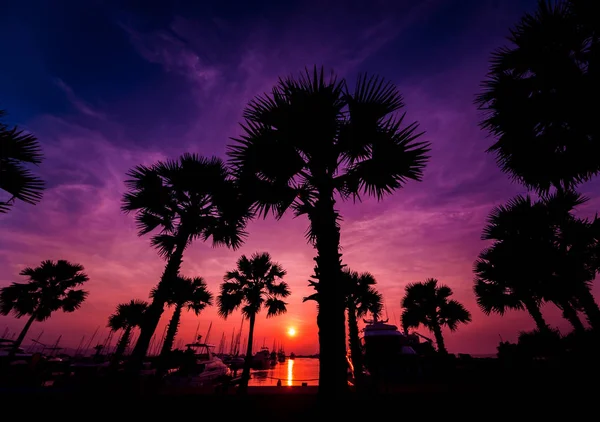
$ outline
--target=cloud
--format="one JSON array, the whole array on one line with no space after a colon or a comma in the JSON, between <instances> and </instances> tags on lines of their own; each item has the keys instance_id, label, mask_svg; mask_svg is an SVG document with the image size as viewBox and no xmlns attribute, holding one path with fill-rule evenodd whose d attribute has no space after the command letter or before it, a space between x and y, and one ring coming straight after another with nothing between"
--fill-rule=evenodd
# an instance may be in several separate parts
<instances>
[{"instance_id":1,"label":"cloud","mask_svg":"<svg viewBox=\"0 0 600 422\"><path fill-rule=\"evenodd\" d=\"M104 120L106 119L106 115L96 110L91 106L85 102L75 94L70 86L66 84L63 80L59 78L55 78L54 82L66 95L68 99L79 112L86 115L97 119Z\"/></svg>"}]
</instances>

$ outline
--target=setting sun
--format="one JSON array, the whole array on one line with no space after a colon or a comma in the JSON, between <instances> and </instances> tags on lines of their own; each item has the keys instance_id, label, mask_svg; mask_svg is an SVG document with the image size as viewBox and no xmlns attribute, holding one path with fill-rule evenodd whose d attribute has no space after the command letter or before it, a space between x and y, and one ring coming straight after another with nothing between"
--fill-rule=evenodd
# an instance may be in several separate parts
<instances>
[{"instance_id":1,"label":"setting sun","mask_svg":"<svg viewBox=\"0 0 600 422\"><path fill-rule=\"evenodd\" d=\"M288 330L288 335L292 337L296 335L296 331L295 328L291 327Z\"/></svg>"}]
</instances>

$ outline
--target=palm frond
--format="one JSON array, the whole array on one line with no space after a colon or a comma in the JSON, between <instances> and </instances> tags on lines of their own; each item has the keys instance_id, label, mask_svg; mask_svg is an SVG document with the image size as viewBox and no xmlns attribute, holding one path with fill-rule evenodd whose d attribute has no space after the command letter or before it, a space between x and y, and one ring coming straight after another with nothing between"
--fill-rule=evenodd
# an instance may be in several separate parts
<instances>
[{"instance_id":1,"label":"palm frond","mask_svg":"<svg viewBox=\"0 0 600 422\"><path fill-rule=\"evenodd\" d=\"M265 305L267 309L267 318L277 316L283 314L287 312L286 302L272 297L265 300Z\"/></svg>"}]
</instances>

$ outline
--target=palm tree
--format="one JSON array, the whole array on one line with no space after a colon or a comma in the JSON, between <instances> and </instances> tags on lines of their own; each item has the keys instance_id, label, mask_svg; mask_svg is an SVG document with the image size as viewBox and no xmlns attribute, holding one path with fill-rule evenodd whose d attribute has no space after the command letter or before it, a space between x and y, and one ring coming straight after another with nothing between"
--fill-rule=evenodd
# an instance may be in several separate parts
<instances>
[{"instance_id":1,"label":"palm tree","mask_svg":"<svg viewBox=\"0 0 600 422\"><path fill-rule=\"evenodd\" d=\"M24 132L16 127L11 128L0 121L0 189L8 193L11 197L6 201L0 201L0 213L6 213L13 204L15 199L34 205L41 200L44 187L44 182L23 165L27 163L37 165L41 163L43 158L39 142L33 135ZM0 110L0 119L7 114L4 110Z\"/></svg>"},{"instance_id":2,"label":"palm tree","mask_svg":"<svg viewBox=\"0 0 600 422\"><path fill-rule=\"evenodd\" d=\"M30 316L14 344L11 355L15 354L25 337L34 320L41 322L49 318L53 312L60 310L64 312L73 312L80 307L88 295L87 291L75 288L90 280L84 272L83 266L63 260L54 261L45 260L36 268L27 267L21 271L19 275L28 277L27 283L14 283L0 290L0 315L7 315L12 313L18 318Z\"/></svg>"},{"instance_id":3,"label":"palm tree","mask_svg":"<svg viewBox=\"0 0 600 422\"><path fill-rule=\"evenodd\" d=\"M319 391L333 393L347 391L345 349L345 311L344 296L341 292L340 217L336 209L336 198L359 198L362 194L381 198L401 187L409 180L420 180L427 160L428 143L418 141L417 123L404 124L404 114L397 116L391 115L404 107L403 99L395 86L378 77L360 76L352 92L344 79L326 78L323 69L308 70L297 78L290 77L280 80L270 93L251 100L244 112L243 133L229 149L228 154L236 175L245 191L252 192L254 203L253 210L264 216L271 212L279 219L290 207L296 216L307 215L310 225L306 235L317 251L316 259L321 293L317 321L319 328L320 358Z\"/></svg>"},{"instance_id":4,"label":"palm tree","mask_svg":"<svg viewBox=\"0 0 600 422\"><path fill-rule=\"evenodd\" d=\"M573 0L551 2L539 1L536 13L524 15L511 31L510 46L504 46L493 53L488 78L482 83L483 91L476 99L479 108L487 114L480 125L498 139L487 151L494 154L501 169L523 184L545 194L553 187L559 190L569 190L600 172L600 141L598 137L596 109L588 104L595 104L598 93L598 75L597 57L600 46L599 28L592 17L596 15L590 2Z\"/></svg>"},{"instance_id":5,"label":"palm tree","mask_svg":"<svg viewBox=\"0 0 600 422\"><path fill-rule=\"evenodd\" d=\"M131 339L131 333L134 328L140 326L143 319L143 315L148 307L148 303L141 300L131 300L130 302L117 305L115 313L109 316L107 327L113 331L124 330L116 349L113 358L113 363L117 363L122 357Z\"/></svg>"},{"instance_id":6,"label":"palm tree","mask_svg":"<svg viewBox=\"0 0 600 422\"><path fill-rule=\"evenodd\" d=\"M571 192L559 192L536 202L528 196L518 196L510 200L506 206L496 207L491 213L481 239L494 241L493 245L481 253L475 265L476 280L475 291L479 305L485 314L493 312L503 314L506 309L526 309L534 319L540 332L550 330L539 309L543 300L554 302L562 311L563 315L577 331L583 331L584 327L577 313L581 303L586 303L586 307L593 320L595 303L589 286L595 275L595 254L597 241L594 237L591 223L573 217L571 211L587 199ZM583 302L578 297L584 297Z\"/></svg>"},{"instance_id":7,"label":"palm tree","mask_svg":"<svg viewBox=\"0 0 600 422\"><path fill-rule=\"evenodd\" d=\"M131 178L125 182L129 190L124 196L122 210L126 213L135 212L140 236L154 232L151 243L167 261L162 277L154 291L151 304L144 316L139 337L132 355L132 362L136 367L140 364L145 355L168 298L169 284L177 278L182 261L184 250L195 240L200 239L204 241L212 240L213 246L223 245L236 249L243 243L247 212L238 194L234 181L229 178L227 170L222 160L213 157L209 159L186 153L177 160L160 161L151 166L137 166L126 174Z\"/></svg>"},{"instance_id":8,"label":"palm tree","mask_svg":"<svg viewBox=\"0 0 600 422\"><path fill-rule=\"evenodd\" d=\"M170 321L163 344L161 352L161 356L164 360L170 354L179 327L182 309L185 307L197 315L207 306L212 305L212 294L207 290L207 286L204 280L200 277L191 278L185 277L177 277L169 286L169 291L167 304L175 307L174 312Z\"/></svg>"},{"instance_id":9,"label":"palm tree","mask_svg":"<svg viewBox=\"0 0 600 422\"><path fill-rule=\"evenodd\" d=\"M217 299L219 308L218 312L225 319L237 309L241 307L242 315L249 320L249 332L240 392L245 392L250 378L250 372L252 360L252 347L256 315L258 314L263 306L267 309L267 318L282 314L287 311L286 304L282 299L290 295L288 284L281 279L287 274L280 264L272 261L269 253L255 253L248 259L244 254L238 259L235 270L226 273Z\"/></svg>"},{"instance_id":10,"label":"palm tree","mask_svg":"<svg viewBox=\"0 0 600 422\"><path fill-rule=\"evenodd\" d=\"M343 269L343 275L344 279L343 284L345 291L345 300L348 318L349 343L352 362L354 369L354 376L358 385L362 380L363 359L359 335L358 323L358 319L370 313L374 316L378 317L383 307L382 298L381 294L373 287L377 282L371 273L366 272L360 273L347 269ZM307 297L303 298L303 302L311 300L318 302L319 297L318 292ZM318 282L310 280L309 283L313 288L318 289Z\"/></svg>"},{"instance_id":11,"label":"palm tree","mask_svg":"<svg viewBox=\"0 0 600 422\"><path fill-rule=\"evenodd\" d=\"M453 293L450 287L443 285L438 285L438 280L430 278L423 282L411 283L406 286L405 293L401 304L403 308L402 317L402 324L405 331L412 327L416 328L421 324L434 333L439 352L443 354L447 354L442 333L442 327L447 326L451 331L455 331L460 323L467 323L471 321L471 315L462 304L455 300L449 299Z\"/></svg>"}]
</instances>

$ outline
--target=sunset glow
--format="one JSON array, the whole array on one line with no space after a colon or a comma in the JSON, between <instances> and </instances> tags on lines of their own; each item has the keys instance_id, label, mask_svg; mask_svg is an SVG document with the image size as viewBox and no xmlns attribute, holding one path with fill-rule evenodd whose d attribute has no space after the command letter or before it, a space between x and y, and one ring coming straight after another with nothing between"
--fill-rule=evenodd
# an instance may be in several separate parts
<instances>
[{"instance_id":1,"label":"sunset glow","mask_svg":"<svg viewBox=\"0 0 600 422\"><path fill-rule=\"evenodd\" d=\"M489 246L480 236L490 210L513 196L527 192L499 169L493 156L485 152L492 140L478 125L481 116L472 102L486 73L491 50L503 44L509 28L529 6L510 1L420 2L402 0L391 2L349 2L343 9L335 2L281 2L279 6L241 3L233 9L222 2L192 2L181 10L175 5L162 8L120 7L121 2L70 2L69 8L58 7L52 2L40 2L34 14L19 6L9 12L13 24L0 26L4 56L19 58L3 61L0 77L1 109L8 111L6 122L36 135L46 158L34 171L46 182L43 198L36 206L17 201L8 213L0 215L0 288L26 279L18 273L45 260L65 259L83 265L90 281L84 285L90 296L74 314L58 312L44 322L34 321L24 343L57 344L71 353L78 348L108 344L107 319L118 304L135 300L146 301L163 274L166 262L151 245L150 235L138 236L135 218L120 211L127 172L134 167L176 158L186 152L225 159L232 138L240 137L244 106L257 95L270 92L279 77L286 78L316 64L336 73L352 87L360 73L377 74L397 85L404 99L407 122L418 121L423 141L431 143L431 156L420 182L412 181L384 198L334 198L340 217L340 254L344 267L373 274L385 305L382 318L401 328L401 300L406 285L433 277L452 288L455 298L471 312L473 321L444 338L449 353L495 354L499 339L515 342L519 332L534 329L533 319L523 310L488 316L480 310L473 292L473 264L481 250ZM266 251L282 266L291 294L285 297L286 313L271 318L264 309L255 318L254 344L290 354L311 355L319 353L316 301L302 301L316 292L308 283L315 271L315 246L307 240L309 218L288 212L278 219L270 215L249 222L243 242L236 250L196 239L185 248L180 275L204 279L214 301L197 315L184 307L174 348L182 349L200 336L208 343L244 353L250 324L239 308L224 318L219 313L216 299L225 274L233 270L240 255ZM600 176L577 190L591 199L579 208L581 217L593 216L600 207ZM16 338L28 319L0 315L0 338ZM542 311L549 325L567 333L570 326L556 306L544 305ZM166 307L152 341L151 351L157 351L174 307ZM290 385L294 360L287 361ZM600 282L594 283L593 292L599 300ZM417 331L433 338L422 326ZM134 328L132 346L140 331Z\"/></svg>"}]
</instances>

